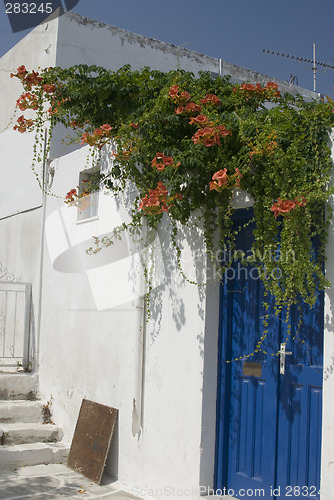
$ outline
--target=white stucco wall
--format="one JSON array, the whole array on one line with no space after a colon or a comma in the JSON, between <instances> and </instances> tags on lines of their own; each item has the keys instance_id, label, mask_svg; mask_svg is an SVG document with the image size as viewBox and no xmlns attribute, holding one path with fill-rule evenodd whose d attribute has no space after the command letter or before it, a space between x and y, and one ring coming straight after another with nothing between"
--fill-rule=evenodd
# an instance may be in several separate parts
<instances>
[{"instance_id":1,"label":"white stucco wall","mask_svg":"<svg viewBox=\"0 0 334 500\"><path fill-rule=\"evenodd\" d=\"M128 218L124 206L117 213L113 197L100 193L98 220L77 223L77 208L65 206L63 200L56 197L77 185L79 171L85 163L86 147L51 163L56 170L52 191L55 196L48 197L46 211L46 241L43 280L41 336L39 373L41 395L46 398L54 397L54 420L64 427L66 437L71 440L82 398L87 398L119 409L119 421L107 468L124 484L143 491L147 488L157 490L157 498L161 488L194 488L199 486L201 446L211 447L211 470L205 474L213 476L215 409L204 436L201 435L204 346L204 332L212 328L211 337L217 341L217 316L212 324L205 315L206 299L205 291L185 282L177 270L175 253L171 246L167 222L160 227L155 244L158 256L164 256L157 263L155 284L159 285L153 290L150 304L152 317L146 327L144 397L141 401L143 333L141 329L143 324L142 301L134 299L118 304L114 291L122 289L122 280L131 285L124 293L131 297L131 290L139 290L142 286L143 277L138 260L127 258L136 254L129 239L103 250L95 256L87 256L86 249L92 245L91 236L104 234L116 224ZM190 279L194 279L194 259L204 281L206 258L202 251L202 231L195 228L180 239L184 249L183 263ZM136 423L133 414L133 399L139 416L142 400L144 418L140 435L133 436L132 431Z\"/></svg>"},{"instance_id":2,"label":"white stucco wall","mask_svg":"<svg viewBox=\"0 0 334 500\"><path fill-rule=\"evenodd\" d=\"M334 496L334 421L333 417L334 405L333 397L334 391L334 322L333 318L334 300L334 256L333 252L334 244L334 226L332 222L329 229L327 248L326 275L332 284L325 295L324 330L324 367L323 390L323 408L321 474L321 500L331 500ZM331 138L332 156L334 160L334 134L332 133ZM333 195L329 201L333 209L334 207Z\"/></svg>"},{"instance_id":3,"label":"white stucco wall","mask_svg":"<svg viewBox=\"0 0 334 500\"><path fill-rule=\"evenodd\" d=\"M41 256L42 240L42 219L40 213L41 209L35 209L23 213L19 216L13 216L0 220L0 258L1 268L5 268L12 279L18 280L25 283L32 283L32 295L33 299L32 308L31 344L34 355L34 361L35 363L38 340L37 330L38 330L40 288L39 283L42 255ZM3 279L7 280L7 273Z\"/></svg>"},{"instance_id":4,"label":"white stucco wall","mask_svg":"<svg viewBox=\"0 0 334 500\"><path fill-rule=\"evenodd\" d=\"M42 165L38 165L34 172L31 167L33 156L34 135L29 133L21 134L11 128L0 134L1 181L0 188L0 219L29 210L41 207L43 202L43 193L39 183L43 183Z\"/></svg>"},{"instance_id":5,"label":"white stucco wall","mask_svg":"<svg viewBox=\"0 0 334 500\"><path fill-rule=\"evenodd\" d=\"M43 227L43 195L34 173L31 168L33 156L34 135L27 133L22 134L12 129L22 112L16 108L16 101L23 91L22 85L17 78L10 78L10 73L16 73L16 69L23 64L29 70L55 65L56 44L58 25L58 18L52 21L39 26L0 59L0 102L1 106L0 125L0 167L2 180L0 190L1 201L0 212L0 261L9 272L22 281L32 283L33 309L32 341L35 350L34 359L35 363L38 349L38 334L40 291L40 279L42 255ZM42 166L38 165L35 172L42 178Z\"/></svg>"},{"instance_id":6,"label":"white stucco wall","mask_svg":"<svg viewBox=\"0 0 334 500\"><path fill-rule=\"evenodd\" d=\"M17 78L10 78L10 73L16 73L17 68L24 64L29 71L33 70L37 71L38 67L45 68L55 65L56 59L58 24L58 18L54 18L52 21L43 23L33 30L4 55L0 59L0 103L1 107L0 124L0 133L8 128L12 128L11 120L15 112L15 107L16 101L23 91L21 83ZM15 123L17 117L24 114L18 109L13 123Z\"/></svg>"},{"instance_id":7,"label":"white stucco wall","mask_svg":"<svg viewBox=\"0 0 334 500\"><path fill-rule=\"evenodd\" d=\"M201 70L219 72L219 60L211 57L140 35L112 26L69 12L59 18L59 32L56 63L62 67L69 67L76 64L100 65L109 69L116 70L128 63L134 69L139 69L145 66L155 69L165 71L180 68L197 73Z\"/></svg>"}]
</instances>

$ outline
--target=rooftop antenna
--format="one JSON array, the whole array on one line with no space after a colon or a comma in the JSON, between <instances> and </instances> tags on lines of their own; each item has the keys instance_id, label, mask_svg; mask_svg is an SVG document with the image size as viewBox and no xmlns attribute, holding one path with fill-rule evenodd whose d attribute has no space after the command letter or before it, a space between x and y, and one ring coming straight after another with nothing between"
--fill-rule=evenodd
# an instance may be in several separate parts
<instances>
[{"instance_id":1,"label":"rooftop antenna","mask_svg":"<svg viewBox=\"0 0 334 500\"><path fill-rule=\"evenodd\" d=\"M317 66L320 66L331 69L334 69L334 66L329 64L321 63L323 62L316 61L315 56L315 43L313 43L313 59L308 59L283 53L265 49L263 49L263 52L273 55L277 55L280 56L297 60L303 62L311 63L312 65L313 77L313 89L315 93L316 91L316 74Z\"/></svg>"}]
</instances>

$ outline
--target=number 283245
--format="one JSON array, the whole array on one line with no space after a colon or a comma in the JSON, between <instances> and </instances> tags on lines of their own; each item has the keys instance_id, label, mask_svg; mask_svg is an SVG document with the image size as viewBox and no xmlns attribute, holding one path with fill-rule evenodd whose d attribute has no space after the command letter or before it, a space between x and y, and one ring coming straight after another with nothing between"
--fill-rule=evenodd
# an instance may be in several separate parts
<instances>
[{"instance_id":1,"label":"number 283245","mask_svg":"<svg viewBox=\"0 0 334 500\"><path fill-rule=\"evenodd\" d=\"M32 3L34 2L20 3L16 2L12 3L7 2L5 5L6 10L6 14L35 14L42 13L51 14L53 11L53 7L51 2L45 3Z\"/></svg>"}]
</instances>

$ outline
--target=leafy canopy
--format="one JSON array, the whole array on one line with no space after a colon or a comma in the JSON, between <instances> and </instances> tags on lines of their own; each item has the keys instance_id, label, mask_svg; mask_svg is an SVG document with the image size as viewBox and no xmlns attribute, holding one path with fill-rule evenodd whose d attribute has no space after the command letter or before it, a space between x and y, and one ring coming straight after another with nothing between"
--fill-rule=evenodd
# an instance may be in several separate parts
<instances>
[{"instance_id":1,"label":"leafy canopy","mask_svg":"<svg viewBox=\"0 0 334 500\"><path fill-rule=\"evenodd\" d=\"M325 219L325 208L332 190L329 186L332 166L329 135L334 123L333 105L330 99L305 102L302 97L280 92L276 83L232 85L228 77L211 78L210 73L202 72L198 77L181 70L165 73L147 68L135 72L128 65L115 72L94 66L79 65L69 69L51 68L31 74L22 65L14 76L20 78L26 93L17 101L20 110L31 109L37 112L35 120L19 117L16 127L19 131L34 130L41 131L45 120L51 120L51 129L58 122L72 128L81 144L89 144L97 154L97 163L101 154L106 154L108 143L114 147L114 161L110 175L102 181L116 195L131 182L135 184L138 194L133 210L132 228L141 225L144 216L151 227L155 227L166 213L174 227L172 237L176 246L177 222L186 226L195 210L204 226L206 248L214 261L217 250L224 245L234 250L233 257L257 266L266 288L275 296L278 309L302 299L313 306L318 292L329 286L323 271L327 233L330 216L329 207ZM233 225L233 198L240 189L252 197L254 204L253 212L256 225L251 257L242 255L235 246L235 229ZM74 188L67 194L67 201L73 203L90 191L78 194ZM97 241L97 247L110 244L110 240ZM232 262L221 262L222 273ZM218 231L219 237L215 247L214 237ZM45 112L47 101L51 107ZM317 238L316 252L313 246Z\"/></svg>"}]
</instances>

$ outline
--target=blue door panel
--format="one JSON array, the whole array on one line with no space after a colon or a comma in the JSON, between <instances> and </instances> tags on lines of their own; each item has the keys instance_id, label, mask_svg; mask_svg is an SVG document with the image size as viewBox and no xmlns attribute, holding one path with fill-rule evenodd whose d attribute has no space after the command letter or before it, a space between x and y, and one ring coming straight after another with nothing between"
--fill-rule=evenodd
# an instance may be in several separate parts
<instances>
[{"instance_id":1,"label":"blue door panel","mask_svg":"<svg viewBox=\"0 0 334 500\"><path fill-rule=\"evenodd\" d=\"M252 279L248 279L251 268L245 268L234 261L233 266L234 273L228 273L235 279L228 279L222 289L222 296L228 296L228 300L224 302L228 307L223 316L222 320L227 322L225 330L230 339L232 364L227 365L226 370L230 375L230 404L228 417L229 425L228 474L227 481L228 487L234 489L250 489L255 487L268 489L275 483L275 459L276 433L271 433L271 423L277 420L277 388L273 378L278 375L278 366L273 366L266 355L261 352L256 352L257 343L262 333L262 319L265 313L263 304L264 298L264 289L256 271L252 275ZM246 252L251 248L253 227L250 223L237 237L236 246ZM279 319L271 316L269 320L270 326L269 333L264 342L264 350L273 349L275 342L272 333L278 326ZM246 363L250 366L255 364L260 365L261 369L259 376L249 376L245 371ZM244 354L250 354L249 358L244 358Z\"/></svg>"},{"instance_id":2,"label":"blue door panel","mask_svg":"<svg viewBox=\"0 0 334 500\"><path fill-rule=\"evenodd\" d=\"M320 475L320 470L321 458L320 454L321 450L321 440L322 418L322 392L321 388L309 387L309 408L310 422L308 432L308 447L309 451L308 456L308 460L306 472L306 476L309 484L314 485L319 489L320 485L319 481Z\"/></svg>"},{"instance_id":3,"label":"blue door panel","mask_svg":"<svg viewBox=\"0 0 334 500\"><path fill-rule=\"evenodd\" d=\"M217 440L215 485L217 489L228 488L234 490L238 499L238 490L263 488L268 498L273 498L271 492L275 487L280 489L280 498L320 498L314 494L320 489L320 467L322 404L323 300L321 294L314 308L303 307L302 314L304 320L300 323L300 311L293 306L290 311L291 331L287 327L285 310L280 317L275 316L272 298L269 298L269 320L268 333L262 344L263 351L256 352L257 344L263 332L262 318L265 314L264 305L264 287L251 267L244 268L237 262L233 262L229 277L221 287L221 304L220 317L221 331L219 365L219 386L217 402ZM246 252L251 248L253 224L248 222L237 236L236 248ZM282 342L286 342L286 354L285 375L280 375L278 351ZM236 225L249 221L249 214L244 215L241 210ZM251 366L261 367L253 372L248 373ZM313 496L306 496L309 490Z\"/></svg>"},{"instance_id":4,"label":"blue door panel","mask_svg":"<svg viewBox=\"0 0 334 500\"><path fill-rule=\"evenodd\" d=\"M255 406L254 416L255 420L253 435L253 443L252 450L253 448L252 463L252 475L254 478L261 479L263 476L262 468L263 466L263 455L265 444L262 439L262 430L264 426L264 400L265 382L261 380L255 380L255 396L254 398L255 402L254 406Z\"/></svg>"},{"instance_id":5,"label":"blue door panel","mask_svg":"<svg viewBox=\"0 0 334 500\"><path fill-rule=\"evenodd\" d=\"M319 297L313 309L305 306L302 311L302 323L298 326L298 312L296 308L292 308L291 313L292 326L290 335L288 335L286 323L282 322L281 329L282 340L287 341L286 350L292 352L291 356L286 356L286 366L285 375L280 375L279 386L278 436L277 449L277 483L285 493L288 486L297 486L304 487L304 493L308 491L312 492L312 496L308 497L305 493L303 498L319 498L318 492L320 488L320 467L322 411L322 382L323 372L322 368L323 348L323 294L319 294ZM292 498L281 494L282 498Z\"/></svg>"},{"instance_id":6,"label":"blue door panel","mask_svg":"<svg viewBox=\"0 0 334 500\"><path fill-rule=\"evenodd\" d=\"M240 395L241 393L238 415L238 424L235 430L236 440L236 468L235 472L246 477L262 479L263 450L262 433L263 424L264 382L260 380L254 382L248 378L240 378Z\"/></svg>"}]
</instances>

